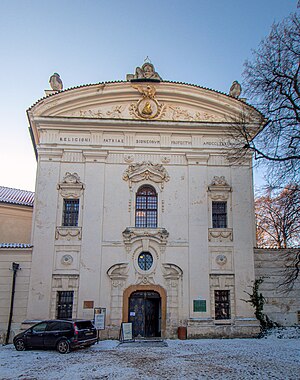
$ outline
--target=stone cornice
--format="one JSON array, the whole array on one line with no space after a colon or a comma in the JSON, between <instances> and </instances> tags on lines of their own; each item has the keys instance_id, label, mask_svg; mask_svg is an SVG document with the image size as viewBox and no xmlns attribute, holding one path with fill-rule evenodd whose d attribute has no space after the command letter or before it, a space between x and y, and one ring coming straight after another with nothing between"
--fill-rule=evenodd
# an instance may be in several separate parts
<instances>
[{"instance_id":1,"label":"stone cornice","mask_svg":"<svg viewBox=\"0 0 300 380\"><path fill-rule=\"evenodd\" d=\"M69 126L70 130L77 126L88 125L93 131L93 127L97 130L97 126L102 128L107 126L109 128L116 126L120 126L124 131L124 125L135 129L137 127L139 128L144 127L148 130L160 128L170 128L173 132L175 128L180 131L185 130L189 128L191 132L194 130L206 128L214 128L218 129L223 128L227 128L235 123L231 121L214 122L212 121L198 121L160 120L153 120L121 119L103 118L99 119L95 118L66 117L62 116L39 116L34 118L35 125L39 128L46 129L50 128L58 130L60 129L64 129ZM253 122L248 124L249 128L257 129L257 124Z\"/></svg>"}]
</instances>

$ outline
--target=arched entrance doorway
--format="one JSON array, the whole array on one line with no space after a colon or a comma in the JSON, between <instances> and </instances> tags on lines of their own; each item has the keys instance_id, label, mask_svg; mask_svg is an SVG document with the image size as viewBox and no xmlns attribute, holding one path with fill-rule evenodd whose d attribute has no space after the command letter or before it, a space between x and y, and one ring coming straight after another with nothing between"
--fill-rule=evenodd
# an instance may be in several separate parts
<instances>
[{"instance_id":1,"label":"arched entrance doorway","mask_svg":"<svg viewBox=\"0 0 300 380\"><path fill-rule=\"evenodd\" d=\"M133 285L126 289L123 294L123 322L133 322L133 335L136 337L165 337L166 321L166 292L160 285Z\"/></svg>"},{"instance_id":2,"label":"arched entrance doorway","mask_svg":"<svg viewBox=\"0 0 300 380\"><path fill-rule=\"evenodd\" d=\"M134 337L161 337L161 298L158 292L152 291L136 291L131 294L129 300L129 310L128 321L132 322L133 332Z\"/></svg>"}]
</instances>

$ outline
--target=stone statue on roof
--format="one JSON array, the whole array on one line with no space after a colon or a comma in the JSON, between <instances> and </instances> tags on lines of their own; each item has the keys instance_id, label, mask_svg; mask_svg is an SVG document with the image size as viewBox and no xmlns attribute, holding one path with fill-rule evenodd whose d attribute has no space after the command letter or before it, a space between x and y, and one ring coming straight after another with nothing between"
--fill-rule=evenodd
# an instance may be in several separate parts
<instances>
[{"instance_id":1,"label":"stone statue on roof","mask_svg":"<svg viewBox=\"0 0 300 380\"><path fill-rule=\"evenodd\" d=\"M51 87L53 91L61 91L63 88L63 83L61 79L59 74L57 73L55 73L50 77L49 82Z\"/></svg>"},{"instance_id":2,"label":"stone statue on roof","mask_svg":"<svg viewBox=\"0 0 300 380\"><path fill-rule=\"evenodd\" d=\"M128 82L130 80L139 80L143 81L150 80L161 81L162 79L159 74L155 71L154 66L153 64L149 62L145 62L142 67L137 67L135 71L135 74L127 74L126 80L127 78Z\"/></svg>"},{"instance_id":3,"label":"stone statue on roof","mask_svg":"<svg viewBox=\"0 0 300 380\"><path fill-rule=\"evenodd\" d=\"M240 94L241 94L242 90L241 86L238 81L234 81L232 84L232 85L229 92L229 96L231 96L235 98L239 98Z\"/></svg>"}]
</instances>

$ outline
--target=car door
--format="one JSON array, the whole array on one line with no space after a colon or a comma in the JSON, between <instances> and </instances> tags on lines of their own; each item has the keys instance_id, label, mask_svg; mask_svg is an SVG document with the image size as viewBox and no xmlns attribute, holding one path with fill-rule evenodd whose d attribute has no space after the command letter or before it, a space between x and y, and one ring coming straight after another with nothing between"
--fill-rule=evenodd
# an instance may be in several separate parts
<instances>
[{"instance_id":1,"label":"car door","mask_svg":"<svg viewBox=\"0 0 300 380\"><path fill-rule=\"evenodd\" d=\"M44 336L44 347L49 348L55 348L57 342L61 334L61 325L60 321L49 321L47 325Z\"/></svg>"},{"instance_id":2,"label":"car door","mask_svg":"<svg viewBox=\"0 0 300 380\"><path fill-rule=\"evenodd\" d=\"M43 348L44 346L44 337L45 331L47 324L47 322L41 322L30 329L26 335L26 339L27 343L28 346L34 348Z\"/></svg>"}]
</instances>

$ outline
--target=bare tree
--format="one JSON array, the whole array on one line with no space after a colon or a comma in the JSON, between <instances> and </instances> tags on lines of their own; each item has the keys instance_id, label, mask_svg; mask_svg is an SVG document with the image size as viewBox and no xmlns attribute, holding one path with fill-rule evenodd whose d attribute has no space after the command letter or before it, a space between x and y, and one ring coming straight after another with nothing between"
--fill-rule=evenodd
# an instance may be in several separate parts
<instances>
[{"instance_id":1,"label":"bare tree","mask_svg":"<svg viewBox=\"0 0 300 380\"><path fill-rule=\"evenodd\" d=\"M282 275L282 280L278 286L284 291L289 291L293 288L295 281L299 278L300 272L300 186L296 184L292 184L285 187L281 192L274 195L271 189L265 194L259 197L255 201L255 207L257 227L257 246L263 248L273 248L284 249L279 251L280 260L283 260L285 266Z\"/></svg>"},{"instance_id":2,"label":"bare tree","mask_svg":"<svg viewBox=\"0 0 300 380\"><path fill-rule=\"evenodd\" d=\"M290 292L294 287L295 282L300 279L300 248L290 248L285 250L280 254L283 259L285 268L282 272L282 279L278 285L280 290L285 293Z\"/></svg>"},{"instance_id":3,"label":"bare tree","mask_svg":"<svg viewBox=\"0 0 300 380\"><path fill-rule=\"evenodd\" d=\"M279 194L272 195L272 190L268 190L266 194L255 199L255 208L257 227L257 243L259 247L266 248L286 248L300 246L300 186L296 184L286 186Z\"/></svg>"},{"instance_id":4,"label":"bare tree","mask_svg":"<svg viewBox=\"0 0 300 380\"><path fill-rule=\"evenodd\" d=\"M245 61L243 88L248 99L266 118L265 125L255 137L252 131L247 128L247 115L239 121L234 123L231 134L240 143L239 148L235 150L237 157L250 151L254 153L255 159L263 162L267 167L273 183L286 183L294 181L299 183L300 175L300 85L299 81L300 63L300 21L298 13L291 15L280 23L273 24L270 34L260 44L257 50L254 50L252 60Z\"/></svg>"}]
</instances>

